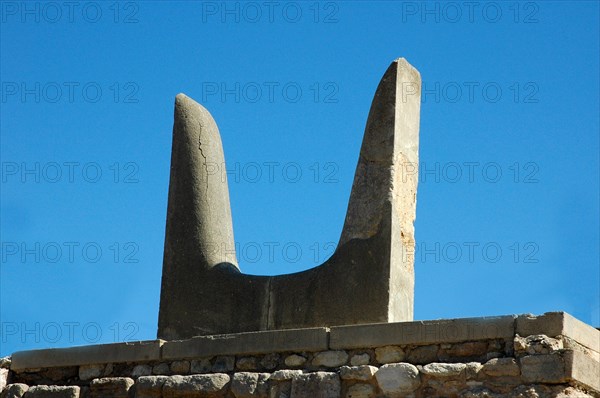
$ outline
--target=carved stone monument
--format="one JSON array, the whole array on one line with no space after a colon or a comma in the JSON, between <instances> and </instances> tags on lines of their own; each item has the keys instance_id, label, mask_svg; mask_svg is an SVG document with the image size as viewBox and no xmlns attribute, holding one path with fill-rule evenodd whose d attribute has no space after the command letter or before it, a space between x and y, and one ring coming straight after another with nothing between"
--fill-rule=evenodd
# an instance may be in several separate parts
<instances>
[{"instance_id":1,"label":"carved stone monument","mask_svg":"<svg viewBox=\"0 0 600 398\"><path fill-rule=\"evenodd\" d=\"M219 174L211 172L210 168L225 162L218 126L207 110L184 94L176 96L168 205L158 332L158 338L173 340L202 335L365 323L408 321L413 319L414 273L414 224L416 204L420 103L420 73L401 57L390 65L378 86L369 113L343 230L335 253L323 265L298 273L275 276L257 276L242 274L237 264L227 181ZM409 164L412 173L404 173Z\"/></svg>"},{"instance_id":2,"label":"carved stone monument","mask_svg":"<svg viewBox=\"0 0 600 398\"><path fill-rule=\"evenodd\" d=\"M413 317L413 252L417 178L420 95L420 75L402 58L389 66L378 87L370 110L343 231L335 254L321 266L294 274L269 277L242 274L237 265L227 183L210 168L223 163L224 156L217 126L207 110L181 93L176 99L171 171L158 336L155 340L24 351L0 359L0 398L86 398L297 397L389 397L600 398L600 331L563 312L410 322Z\"/></svg>"}]
</instances>

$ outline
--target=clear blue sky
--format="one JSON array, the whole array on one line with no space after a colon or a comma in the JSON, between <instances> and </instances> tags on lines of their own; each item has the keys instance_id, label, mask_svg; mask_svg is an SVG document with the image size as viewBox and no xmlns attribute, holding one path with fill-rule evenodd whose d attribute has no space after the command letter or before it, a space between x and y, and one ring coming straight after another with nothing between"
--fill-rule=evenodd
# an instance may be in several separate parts
<instances>
[{"instance_id":1,"label":"clear blue sky","mask_svg":"<svg viewBox=\"0 0 600 398\"><path fill-rule=\"evenodd\" d=\"M239 3L203 2L82 2L72 9L69 2L1 2L1 242L1 356L17 350L154 338L156 334L167 196L174 96L182 91L210 109L220 128L226 156L238 260L244 273L279 274L310 268L326 260L339 238L369 106L380 78L392 60L402 55L422 73L423 87L420 139L421 178L418 193L415 316L416 320L565 310L587 323L599 326L599 2L479 2L472 9L468 2L319 2Z\"/></svg>"}]
</instances>

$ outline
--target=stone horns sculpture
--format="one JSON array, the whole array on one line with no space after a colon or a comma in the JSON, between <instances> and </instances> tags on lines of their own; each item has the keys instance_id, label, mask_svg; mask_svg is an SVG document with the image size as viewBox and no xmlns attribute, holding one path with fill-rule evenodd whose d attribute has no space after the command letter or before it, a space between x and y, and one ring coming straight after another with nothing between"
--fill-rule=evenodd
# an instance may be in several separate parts
<instances>
[{"instance_id":1,"label":"stone horns sculpture","mask_svg":"<svg viewBox=\"0 0 600 398\"><path fill-rule=\"evenodd\" d=\"M401 57L391 64L378 85L369 113L344 225L336 251L324 264L302 272L276 276L254 276L241 273L237 264L227 180L219 173L209 173L209 165L224 165L224 154L217 125L207 110L184 94L176 95L173 138L158 333L159 338L173 340L202 335L364 323L411 321L413 317L414 275L414 225L416 201L421 82L419 72Z\"/></svg>"}]
</instances>

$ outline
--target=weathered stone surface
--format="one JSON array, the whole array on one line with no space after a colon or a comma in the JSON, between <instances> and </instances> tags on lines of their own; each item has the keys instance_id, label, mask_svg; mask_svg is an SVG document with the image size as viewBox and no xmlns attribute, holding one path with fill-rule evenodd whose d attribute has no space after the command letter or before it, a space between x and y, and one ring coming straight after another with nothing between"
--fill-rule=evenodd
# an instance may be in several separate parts
<instances>
[{"instance_id":1,"label":"weathered stone surface","mask_svg":"<svg viewBox=\"0 0 600 398\"><path fill-rule=\"evenodd\" d=\"M2 392L1 397L4 398L22 398L29 388L30 387L25 384L20 383L17 383L13 384L9 384L3 391L0 389Z\"/></svg>"},{"instance_id":2,"label":"weathered stone surface","mask_svg":"<svg viewBox=\"0 0 600 398\"><path fill-rule=\"evenodd\" d=\"M110 378L102 378L93 380L90 383L90 398L104 398L108 397L115 398L128 398L130 389L134 384L134 379L123 377L112 377Z\"/></svg>"},{"instance_id":3,"label":"weathered stone surface","mask_svg":"<svg viewBox=\"0 0 600 398\"><path fill-rule=\"evenodd\" d=\"M232 356L217 356L213 362L212 371L216 373L223 372L229 372L234 370L235 362L235 358Z\"/></svg>"},{"instance_id":4,"label":"weathered stone surface","mask_svg":"<svg viewBox=\"0 0 600 398\"><path fill-rule=\"evenodd\" d=\"M303 374L303 370L289 370L285 369L283 370L279 370L272 373L269 379L269 380L280 381L290 380Z\"/></svg>"},{"instance_id":5,"label":"weathered stone surface","mask_svg":"<svg viewBox=\"0 0 600 398\"><path fill-rule=\"evenodd\" d=\"M320 352L315 355L312 362L314 366L333 367L338 367L343 365L347 363L348 359L348 354L344 351L338 350L340 351L328 351Z\"/></svg>"},{"instance_id":6,"label":"weathered stone surface","mask_svg":"<svg viewBox=\"0 0 600 398\"><path fill-rule=\"evenodd\" d=\"M409 352L406 358L406 362L417 364L426 364L436 362L438 358L438 352L439 348L435 345L429 345L427 346L421 346L412 348Z\"/></svg>"},{"instance_id":7,"label":"weathered stone surface","mask_svg":"<svg viewBox=\"0 0 600 398\"><path fill-rule=\"evenodd\" d=\"M242 357L237 360L235 365L237 370L248 371L255 371L259 369L259 361L254 357Z\"/></svg>"},{"instance_id":8,"label":"weathered stone surface","mask_svg":"<svg viewBox=\"0 0 600 398\"><path fill-rule=\"evenodd\" d=\"M163 398L173 398L201 396L201 394L212 394L226 392L226 387L230 381L229 375L221 373L217 373L213 374L181 376L177 375L168 377L163 386Z\"/></svg>"},{"instance_id":9,"label":"weathered stone surface","mask_svg":"<svg viewBox=\"0 0 600 398\"><path fill-rule=\"evenodd\" d=\"M323 328L310 328L306 329L294 329L286 330L253 332L211 336L201 336L186 340L164 342L162 359L169 360L177 360L188 358L210 357L220 355L240 355L267 354L283 352L322 351L327 349L327 330Z\"/></svg>"},{"instance_id":10,"label":"weathered stone surface","mask_svg":"<svg viewBox=\"0 0 600 398\"><path fill-rule=\"evenodd\" d=\"M460 363L431 363L424 366L421 371L424 374L434 377L439 377L443 378L450 377L458 377L464 372L466 368L466 364Z\"/></svg>"},{"instance_id":11,"label":"weathered stone surface","mask_svg":"<svg viewBox=\"0 0 600 398\"><path fill-rule=\"evenodd\" d=\"M4 368L0 368L0 392L2 392L8 383L8 381L9 369Z\"/></svg>"},{"instance_id":12,"label":"weathered stone surface","mask_svg":"<svg viewBox=\"0 0 600 398\"><path fill-rule=\"evenodd\" d=\"M170 373L170 369L169 364L165 363L160 363L152 367L152 373L155 375L169 375ZM210 371L210 366L209 369Z\"/></svg>"},{"instance_id":13,"label":"weathered stone surface","mask_svg":"<svg viewBox=\"0 0 600 398\"><path fill-rule=\"evenodd\" d=\"M12 360L10 356L0 357L0 368L10 368L10 367Z\"/></svg>"},{"instance_id":14,"label":"weathered stone surface","mask_svg":"<svg viewBox=\"0 0 600 398\"><path fill-rule=\"evenodd\" d=\"M520 359L521 367L521 373L523 380L527 383L559 383L566 382L565 365L563 357L557 353L544 355L531 355L525 356Z\"/></svg>"},{"instance_id":15,"label":"weathered stone surface","mask_svg":"<svg viewBox=\"0 0 600 398\"><path fill-rule=\"evenodd\" d=\"M592 358L588 355L579 351L573 351L569 352L565 352L563 355L565 362L565 371L572 380L576 380L579 384L596 391L600 393L600 362Z\"/></svg>"},{"instance_id":16,"label":"weathered stone surface","mask_svg":"<svg viewBox=\"0 0 600 398\"><path fill-rule=\"evenodd\" d=\"M368 365L370 362L370 357L368 353L364 353L360 354L356 354L352 356L350 360L350 364L353 366Z\"/></svg>"},{"instance_id":17,"label":"weathered stone surface","mask_svg":"<svg viewBox=\"0 0 600 398\"><path fill-rule=\"evenodd\" d=\"M565 312L550 312L539 316L535 316L530 314L518 316L516 322L516 333L524 337L542 334L550 337L567 336L577 341L581 344L597 352L600 352L600 331L584 323Z\"/></svg>"},{"instance_id":18,"label":"weathered stone surface","mask_svg":"<svg viewBox=\"0 0 600 398\"><path fill-rule=\"evenodd\" d=\"M170 368L172 374L184 375L190 372L190 362L188 361L175 361L171 363Z\"/></svg>"},{"instance_id":19,"label":"weathered stone surface","mask_svg":"<svg viewBox=\"0 0 600 398\"><path fill-rule=\"evenodd\" d=\"M202 359L196 360L192 360L190 364L190 372L193 374L203 373L207 373L211 371L212 369L212 365L209 358L204 358Z\"/></svg>"},{"instance_id":20,"label":"weathered stone surface","mask_svg":"<svg viewBox=\"0 0 600 398\"><path fill-rule=\"evenodd\" d=\"M341 379L346 380L350 380L367 381L372 379L378 369L377 367L366 365L360 366L354 366L350 367L346 366L342 366L340 369L340 375Z\"/></svg>"},{"instance_id":21,"label":"weathered stone surface","mask_svg":"<svg viewBox=\"0 0 600 398\"><path fill-rule=\"evenodd\" d=\"M562 340L549 337L545 335L531 335L524 338L520 336L515 336L513 344L514 346L514 351L518 354L527 354L531 355L540 354L549 354L561 350L563 346Z\"/></svg>"},{"instance_id":22,"label":"weathered stone surface","mask_svg":"<svg viewBox=\"0 0 600 398\"><path fill-rule=\"evenodd\" d=\"M98 377L102 376L106 365L83 365L79 367L78 375L80 380L91 380Z\"/></svg>"},{"instance_id":23,"label":"weathered stone surface","mask_svg":"<svg viewBox=\"0 0 600 398\"><path fill-rule=\"evenodd\" d=\"M53 367L41 371L40 374L45 380L60 381L73 379L77 377L79 372L79 367L75 366L68 366L66 367Z\"/></svg>"},{"instance_id":24,"label":"weathered stone surface","mask_svg":"<svg viewBox=\"0 0 600 398\"><path fill-rule=\"evenodd\" d=\"M136 378L142 376L148 376L152 375L153 369L151 366L145 364L141 364L135 366L132 371L132 377Z\"/></svg>"},{"instance_id":25,"label":"weathered stone surface","mask_svg":"<svg viewBox=\"0 0 600 398\"><path fill-rule=\"evenodd\" d=\"M77 386L53 386L41 385L39 386L33 386L28 389L25 395L25 398L79 398L80 388Z\"/></svg>"},{"instance_id":26,"label":"weathered stone surface","mask_svg":"<svg viewBox=\"0 0 600 398\"><path fill-rule=\"evenodd\" d=\"M472 379L477 379L478 376L480 371L482 370L483 366L481 363L477 362L470 362L466 364L465 373L465 375L467 380Z\"/></svg>"},{"instance_id":27,"label":"weathered stone surface","mask_svg":"<svg viewBox=\"0 0 600 398\"><path fill-rule=\"evenodd\" d=\"M345 396L347 398L371 398L375 397L376 393L375 387L369 384L354 384L348 388L347 392Z\"/></svg>"},{"instance_id":28,"label":"weathered stone surface","mask_svg":"<svg viewBox=\"0 0 600 398\"><path fill-rule=\"evenodd\" d=\"M308 359L300 355L293 354L288 356L287 356L284 361L285 365L291 367L298 367L303 366L306 362L307 360Z\"/></svg>"},{"instance_id":29,"label":"weathered stone surface","mask_svg":"<svg viewBox=\"0 0 600 398\"><path fill-rule=\"evenodd\" d=\"M162 389L164 384L168 378L168 376L141 376L136 380L135 389L135 394L136 398L162 398Z\"/></svg>"},{"instance_id":30,"label":"weathered stone surface","mask_svg":"<svg viewBox=\"0 0 600 398\"><path fill-rule=\"evenodd\" d=\"M162 340L121 343L94 345L77 347L23 351L14 353L12 357L11 370L16 371L35 368L72 366L95 364L132 362L142 362L160 359L160 348L163 342Z\"/></svg>"},{"instance_id":31,"label":"weathered stone surface","mask_svg":"<svg viewBox=\"0 0 600 398\"><path fill-rule=\"evenodd\" d=\"M176 96L171 165L158 335L168 340L177 340L202 335L251 331L380 322L408 321L413 319L414 273L414 258L405 254L414 252L414 223L416 206L421 83L420 73L401 57L391 63L378 85L368 117L342 234L334 254L322 265L306 271L287 275L264 277L241 274L237 266L227 182L222 173L214 173L212 167L225 164L220 135L215 121L207 110L183 94ZM361 286L361 295L347 286Z\"/></svg>"},{"instance_id":32,"label":"weathered stone surface","mask_svg":"<svg viewBox=\"0 0 600 398\"><path fill-rule=\"evenodd\" d=\"M520 372L519 366L514 358L495 358L486 362L482 367L482 371L488 375L493 376L518 376Z\"/></svg>"},{"instance_id":33,"label":"weathered stone surface","mask_svg":"<svg viewBox=\"0 0 600 398\"><path fill-rule=\"evenodd\" d=\"M298 398L339 398L341 391L341 385L339 377L336 373L324 372L316 372L314 373L302 374L292 379L291 397Z\"/></svg>"},{"instance_id":34,"label":"weathered stone surface","mask_svg":"<svg viewBox=\"0 0 600 398\"><path fill-rule=\"evenodd\" d=\"M369 347L378 347L388 345L423 345L445 343L455 343L479 340L502 339L514 339L514 316L501 316L499 317L489 317L454 319L413 322L384 323L359 325L337 326L331 328L330 345L331 349L359 349Z\"/></svg>"},{"instance_id":35,"label":"weathered stone surface","mask_svg":"<svg viewBox=\"0 0 600 398\"><path fill-rule=\"evenodd\" d=\"M267 397L268 392L268 388L266 384L269 374L261 373L239 372L234 374L231 383L231 393L237 398Z\"/></svg>"},{"instance_id":36,"label":"weathered stone surface","mask_svg":"<svg viewBox=\"0 0 600 398\"><path fill-rule=\"evenodd\" d=\"M488 353L488 342L484 341L474 341L470 342L466 342L462 343L454 344L448 349L444 351L445 356L448 358L463 360L471 358L480 358Z\"/></svg>"},{"instance_id":37,"label":"weathered stone surface","mask_svg":"<svg viewBox=\"0 0 600 398\"><path fill-rule=\"evenodd\" d=\"M375 348L375 356L377 361L381 364L393 363L402 362L405 357L405 353L400 347L396 346L386 346L382 347Z\"/></svg>"},{"instance_id":38,"label":"weathered stone surface","mask_svg":"<svg viewBox=\"0 0 600 398\"><path fill-rule=\"evenodd\" d=\"M419 371L414 365L407 363L399 363L397 364L388 364L381 366L375 375L380 389L389 397L400 397L413 392L419 387L421 381Z\"/></svg>"},{"instance_id":39,"label":"weathered stone surface","mask_svg":"<svg viewBox=\"0 0 600 398\"><path fill-rule=\"evenodd\" d=\"M279 354L277 353L271 353L266 355L262 358L260 362L261 366L268 370L272 370L278 367L280 360L281 359Z\"/></svg>"}]
</instances>

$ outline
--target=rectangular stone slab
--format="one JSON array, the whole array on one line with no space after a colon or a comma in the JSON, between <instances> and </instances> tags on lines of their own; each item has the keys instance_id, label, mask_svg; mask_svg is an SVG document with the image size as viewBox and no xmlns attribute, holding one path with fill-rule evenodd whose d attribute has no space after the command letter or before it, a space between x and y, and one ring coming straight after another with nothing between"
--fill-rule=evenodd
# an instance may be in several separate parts
<instances>
[{"instance_id":1,"label":"rectangular stone slab","mask_svg":"<svg viewBox=\"0 0 600 398\"><path fill-rule=\"evenodd\" d=\"M126 362L140 362L158 360L160 359L160 353L163 340L151 340L147 341L107 344L62 348L35 350L15 352L12 356L11 370L15 371L27 369L52 367L71 366L86 364L119 363Z\"/></svg>"},{"instance_id":2,"label":"rectangular stone slab","mask_svg":"<svg viewBox=\"0 0 600 398\"><path fill-rule=\"evenodd\" d=\"M488 339L513 339L515 316L501 316L499 317L489 317L407 322L373 324L332 327L330 334L330 349L345 349L391 345L423 345L441 343L449 343Z\"/></svg>"},{"instance_id":3,"label":"rectangular stone slab","mask_svg":"<svg viewBox=\"0 0 600 398\"><path fill-rule=\"evenodd\" d=\"M275 352L285 352L320 351L327 350L328 344L328 328L307 328L305 329L295 329L253 332L207 336L201 336L186 340L166 342L162 349L162 360L206 357L220 355L240 355L259 354Z\"/></svg>"},{"instance_id":4,"label":"rectangular stone slab","mask_svg":"<svg viewBox=\"0 0 600 398\"><path fill-rule=\"evenodd\" d=\"M516 333L523 337L531 335L542 334L546 335L550 337L555 337L560 335L569 337L576 341L580 344L596 352L600 352L600 331L589 325L564 312L550 312L539 316L529 315L519 315L516 321Z\"/></svg>"}]
</instances>

